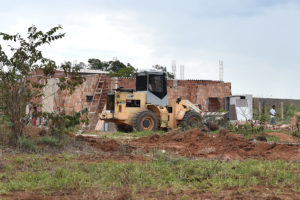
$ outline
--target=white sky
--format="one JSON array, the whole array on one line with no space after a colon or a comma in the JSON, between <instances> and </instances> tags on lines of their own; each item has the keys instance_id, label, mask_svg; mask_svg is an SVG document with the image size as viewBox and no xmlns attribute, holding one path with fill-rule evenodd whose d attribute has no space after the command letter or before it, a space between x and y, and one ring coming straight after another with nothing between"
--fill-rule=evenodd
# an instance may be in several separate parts
<instances>
[{"instance_id":1,"label":"white sky","mask_svg":"<svg viewBox=\"0 0 300 200\"><path fill-rule=\"evenodd\" d=\"M90 58L96 58L107 61L115 57L140 69L145 69L157 64L164 65L171 71L172 60L177 60L177 74L179 78L179 65L185 65L185 79L205 79L214 80L218 79L218 63L220 59L224 61L224 81L232 83L232 94L252 94L260 97L289 98L300 99L300 94L298 90L300 70L298 61L300 50L300 1L294 0L174 0L114 0L100 1L92 0L78 1L74 0L70 1L56 0L49 1L19 0L0 0L0 32L11 33L25 33L28 27L33 24L45 31L57 25L62 25L66 34L65 38L52 44L45 49L46 55L59 62L76 60L86 62Z\"/></svg>"}]
</instances>

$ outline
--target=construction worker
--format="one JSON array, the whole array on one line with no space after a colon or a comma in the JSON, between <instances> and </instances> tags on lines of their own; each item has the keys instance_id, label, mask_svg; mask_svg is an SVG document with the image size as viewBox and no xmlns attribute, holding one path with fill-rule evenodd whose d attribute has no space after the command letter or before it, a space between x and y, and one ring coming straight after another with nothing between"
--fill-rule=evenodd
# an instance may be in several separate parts
<instances>
[{"instance_id":1,"label":"construction worker","mask_svg":"<svg viewBox=\"0 0 300 200\"><path fill-rule=\"evenodd\" d=\"M270 120L271 118L270 123L272 125L276 125L275 117L276 115L275 106L274 104L270 110Z\"/></svg>"}]
</instances>

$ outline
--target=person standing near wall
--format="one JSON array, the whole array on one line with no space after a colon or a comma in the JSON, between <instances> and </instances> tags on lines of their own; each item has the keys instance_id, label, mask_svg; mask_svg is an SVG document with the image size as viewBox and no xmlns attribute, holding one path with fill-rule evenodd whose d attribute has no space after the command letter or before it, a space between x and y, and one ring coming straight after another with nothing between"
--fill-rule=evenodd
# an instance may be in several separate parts
<instances>
[{"instance_id":1,"label":"person standing near wall","mask_svg":"<svg viewBox=\"0 0 300 200\"><path fill-rule=\"evenodd\" d=\"M270 123L271 125L275 125L276 123L275 119L276 113L275 106L274 104L270 110L270 120L271 118Z\"/></svg>"}]
</instances>

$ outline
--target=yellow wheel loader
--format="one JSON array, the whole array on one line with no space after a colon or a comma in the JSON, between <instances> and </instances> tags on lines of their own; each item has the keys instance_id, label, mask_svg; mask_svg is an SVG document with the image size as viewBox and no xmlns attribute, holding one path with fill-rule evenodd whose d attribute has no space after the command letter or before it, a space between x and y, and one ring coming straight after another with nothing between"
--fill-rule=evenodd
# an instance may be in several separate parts
<instances>
[{"instance_id":1,"label":"yellow wheel loader","mask_svg":"<svg viewBox=\"0 0 300 200\"><path fill-rule=\"evenodd\" d=\"M203 113L199 107L186 100L177 99L168 101L167 90L167 81L165 73L156 71L145 71L137 73L136 79L136 90L131 89L119 88L107 94L107 98L106 111L100 115L100 119L101 119L107 122L113 122L116 124L118 131L129 132L133 130L142 131L147 130L170 129L174 129L181 127L184 129L201 126L203 122Z\"/></svg>"}]
</instances>

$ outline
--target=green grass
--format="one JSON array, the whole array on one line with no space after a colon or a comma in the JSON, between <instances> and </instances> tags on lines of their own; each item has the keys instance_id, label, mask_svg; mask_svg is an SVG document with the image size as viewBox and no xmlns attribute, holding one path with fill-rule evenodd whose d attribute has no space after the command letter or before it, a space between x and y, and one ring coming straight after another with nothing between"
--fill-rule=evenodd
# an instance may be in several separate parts
<instances>
[{"instance_id":1,"label":"green grass","mask_svg":"<svg viewBox=\"0 0 300 200\"><path fill-rule=\"evenodd\" d=\"M133 138L137 138L141 137L148 136L156 134L161 135L163 134L163 131L155 131L157 132L149 131L142 131L138 132L131 132L127 133L123 132L105 133L100 135L99 137L101 138L112 139L117 139L117 138L119 139L131 137Z\"/></svg>"},{"instance_id":2,"label":"green grass","mask_svg":"<svg viewBox=\"0 0 300 200\"><path fill-rule=\"evenodd\" d=\"M52 146L60 146L62 145L62 141L58 138L54 136L44 136L36 139L37 143L42 144L44 144Z\"/></svg>"},{"instance_id":3,"label":"green grass","mask_svg":"<svg viewBox=\"0 0 300 200\"><path fill-rule=\"evenodd\" d=\"M87 163L77 160L75 156L64 154L65 155L49 156L27 155L3 158L5 165L4 169L0 174L0 194L8 193L16 191L36 191L44 193L48 193L67 190L83 190L90 187L108 190L115 188L130 187L136 191L141 189L150 188L161 190L170 187L184 190L189 189L208 191L216 191L228 188L234 188L250 190L252 186L269 187L281 189L286 187L291 188L295 191L300 192L300 163L295 162L252 160L227 162L216 165L216 161L195 160L191 160L172 158L165 156L157 156L157 160L143 164L139 163L122 163L111 161L106 161L99 163Z\"/></svg>"},{"instance_id":4,"label":"green grass","mask_svg":"<svg viewBox=\"0 0 300 200\"><path fill-rule=\"evenodd\" d=\"M266 137L268 142L272 142L270 141L275 142L280 142L280 139L278 137L274 136L268 136Z\"/></svg>"}]
</instances>

